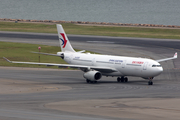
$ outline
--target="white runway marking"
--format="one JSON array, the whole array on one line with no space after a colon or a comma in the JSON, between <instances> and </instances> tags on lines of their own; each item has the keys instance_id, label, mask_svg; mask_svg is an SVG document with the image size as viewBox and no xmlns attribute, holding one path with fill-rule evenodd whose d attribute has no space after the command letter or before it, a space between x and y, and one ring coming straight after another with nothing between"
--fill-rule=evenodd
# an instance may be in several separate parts
<instances>
[{"instance_id":1,"label":"white runway marking","mask_svg":"<svg viewBox=\"0 0 180 120\"><path fill-rule=\"evenodd\" d=\"M105 43L110 44L114 44L115 42L103 41L88 41L86 42L93 43Z\"/></svg>"}]
</instances>

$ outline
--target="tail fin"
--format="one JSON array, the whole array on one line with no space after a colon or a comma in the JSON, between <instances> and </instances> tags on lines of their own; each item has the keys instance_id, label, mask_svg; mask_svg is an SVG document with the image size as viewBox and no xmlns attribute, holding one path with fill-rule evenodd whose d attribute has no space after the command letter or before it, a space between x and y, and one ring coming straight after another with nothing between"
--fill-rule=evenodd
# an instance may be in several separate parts
<instances>
[{"instance_id":1,"label":"tail fin","mask_svg":"<svg viewBox=\"0 0 180 120\"><path fill-rule=\"evenodd\" d=\"M66 35L66 33L65 33L63 28L62 25L58 24L57 25L56 24L57 28L59 39L61 50L63 52L75 52L75 51L72 47Z\"/></svg>"}]
</instances>

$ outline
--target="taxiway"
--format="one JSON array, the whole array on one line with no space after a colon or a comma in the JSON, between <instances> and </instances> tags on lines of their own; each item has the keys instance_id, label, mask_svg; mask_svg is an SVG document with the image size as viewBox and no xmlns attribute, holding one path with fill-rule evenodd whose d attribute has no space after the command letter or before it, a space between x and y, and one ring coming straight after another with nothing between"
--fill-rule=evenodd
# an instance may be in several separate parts
<instances>
[{"instance_id":1,"label":"taxiway","mask_svg":"<svg viewBox=\"0 0 180 120\"><path fill-rule=\"evenodd\" d=\"M56 120L73 120L77 119L88 120L138 120L151 119L164 120L178 120L180 116L180 106L179 104L180 96L179 92L180 88L180 63L179 58L175 60L162 63L164 68L164 72L154 79L154 86L148 86L146 81L141 78L129 77L129 83L117 83L115 77L104 77L96 84L86 84L86 83L83 77L83 72L76 70L75 71L69 70L54 69L28 68L0 67L0 118L7 120L47 120L51 119ZM105 54L107 54L146 57L154 59L166 58L172 56L176 51L179 52L180 41L176 40L147 39L108 37L68 35L72 46L78 49L84 49ZM0 32L0 41L18 42L22 42L38 44L59 45L58 37L54 34L12 33Z\"/></svg>"}]
</instances>

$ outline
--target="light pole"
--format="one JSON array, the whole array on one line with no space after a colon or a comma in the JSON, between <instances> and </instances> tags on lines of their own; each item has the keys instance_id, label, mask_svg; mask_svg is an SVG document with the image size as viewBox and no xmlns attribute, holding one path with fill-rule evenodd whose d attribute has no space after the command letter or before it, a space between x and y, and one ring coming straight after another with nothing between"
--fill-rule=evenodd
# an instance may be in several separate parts
<instances>
[{"instance_id":1,"label":"light pole","mask_svg":"<svg viewBox=\"0 0 180 120\"><path fill-rule=\"evenodd\" d=\"M40 62L40 53L41 47L40 46L38 47L39 51L39 64Z\"/></svg>"}]
</instances>

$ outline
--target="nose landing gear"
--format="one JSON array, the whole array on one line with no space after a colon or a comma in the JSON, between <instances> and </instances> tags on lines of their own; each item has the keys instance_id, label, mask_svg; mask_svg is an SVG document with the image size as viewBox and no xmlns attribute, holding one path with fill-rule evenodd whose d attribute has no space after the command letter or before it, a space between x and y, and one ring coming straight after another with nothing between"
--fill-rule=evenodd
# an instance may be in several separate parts
<instances>
[{"instance_id":1,"label":"nose landing gear","mask_svg":"<svg viewBox=\"0 0 180 120\"><path fill-rule=\"evenodd\" d=\"M149 77L148 80L149 78L148 85L153 85L153 80L152 82L153 78L154 77Z\"/></svg>"}]
</instances>

